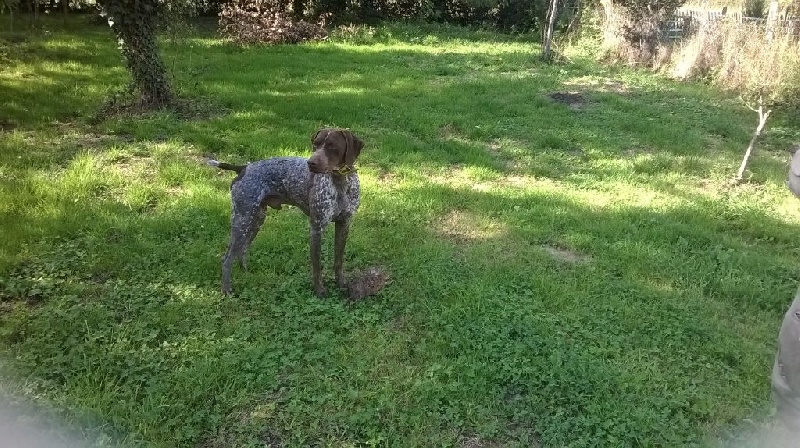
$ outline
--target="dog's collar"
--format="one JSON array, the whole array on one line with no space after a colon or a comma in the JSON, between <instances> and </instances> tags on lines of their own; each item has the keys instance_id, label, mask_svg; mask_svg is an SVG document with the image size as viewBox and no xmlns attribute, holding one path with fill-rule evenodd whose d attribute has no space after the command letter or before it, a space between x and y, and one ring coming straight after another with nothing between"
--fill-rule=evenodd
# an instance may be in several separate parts
<instances>
[{"instance_id":1,"label":"dog's collar","mask_svg":"<svg viewBox=\"0 0 800 448\"><path fill-rule=\"evenodd\" d=\"M352 166L343 166L339 168L335 170L333 170L329 171L333 174L341 175L353 173L357 170Z\"/></svg>"}]
</instances>

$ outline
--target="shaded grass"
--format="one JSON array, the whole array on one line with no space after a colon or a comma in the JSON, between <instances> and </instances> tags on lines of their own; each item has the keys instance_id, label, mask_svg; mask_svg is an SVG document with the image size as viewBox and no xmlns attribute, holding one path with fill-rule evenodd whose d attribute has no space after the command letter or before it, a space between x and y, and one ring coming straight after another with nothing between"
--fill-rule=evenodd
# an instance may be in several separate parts
<instances>
[{"instance_id":1,"label":"shaded grass","mask_svg":"<svg viewBox=\"0 0 800 448\"><path fill-rule=\"evenodd\" d=\"M752 165L750 183L733 189L726 184L749 136L751 116L736 101L699 85L675 83L646 74L602 67L581 59L562 66L539 65L530 42L444 28L419 28L397 25L310 45L239 49L207 36L165 43L165 58L181 92L219 108L219 114L186 120L169 113L115 118L91 126L85 118L125 79L112 39L103 28L65 29L27 37L23 47L4 47L8 63L0 72L5 101L0 112L13 125L0 136L0 226L6 236L0 240L0 331L7 367L16 373L13 394L45 397L76 424L96 424L125 443L161 446L327 445L340 446L675 446L725 443L765 422L770 408L768 377L779 320L796 286L798 210L782 183L787 155L780 148L796 136L788 125L775 131ZM308 282L306 220L297 210L272 213L252 250L249 272L235 271L236 297L218 295L219 254L224 250L228 233L230 179L198 163L204 153L235 162L307 152L309 135L320 125L348 126L368 143L360 161L363 204L352 230L346 262L351 269L387 264L395 281L376 298L354 306L312 298ZM579 91L588 101L579 111L550 100L555 91ZM553 249L587 258L583 263L553 257Z\"/></svg>"}]
</instances>

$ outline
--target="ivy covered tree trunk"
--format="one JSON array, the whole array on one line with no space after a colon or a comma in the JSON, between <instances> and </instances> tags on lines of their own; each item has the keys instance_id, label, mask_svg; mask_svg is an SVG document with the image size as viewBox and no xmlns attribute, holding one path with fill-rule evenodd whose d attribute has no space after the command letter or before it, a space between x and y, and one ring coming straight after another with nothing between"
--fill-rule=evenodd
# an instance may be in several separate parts
<instances>
[{"instance_id":1,"label":"ivy covered tree trunk","mask_svg":"<svg viewBox=\"0 0 800 448\"><path fill-rule=\"evenodd\" d=\"M305 18L305 4L304 0L292 0L292 12L295 19L300 20Z\"/></svg>"},{"instance_id":2,"label":"ivy covered tree trunk","mask_svg":"<svg viewBox=\"0 0 800 448\"><path fill-rule=\"evenodd\" d=\"M118 39L121 51L139 97L140 104L145 107L156 109L161 108L171 103L173 99L173 94L167 73L166 67L159 53L156 38L156 17L160 8L158 0L101 0L100 3L107 16L112 30Z\"/></svg>"}]
</instances>

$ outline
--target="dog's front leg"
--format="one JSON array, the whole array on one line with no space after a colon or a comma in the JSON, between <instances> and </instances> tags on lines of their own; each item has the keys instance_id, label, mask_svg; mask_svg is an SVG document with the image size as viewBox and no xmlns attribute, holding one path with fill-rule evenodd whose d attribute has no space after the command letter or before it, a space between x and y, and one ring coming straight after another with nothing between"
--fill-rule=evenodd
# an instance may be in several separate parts
<instances>
[{"instance_id":1,"label":"dog's front leg","mask_svg":"<svg viewBox=\"0 0 800 448\"><path fill-rule=\"evenodd\" d=\"M324 235L325 225L318 225L311 222L310 233L310 250L312 279L315 296L322 298L328 294L322 280L321 255L321 248L323 233Z\"/></svg>"},{"instance_id":2,"label":"dog's front leg","mask_svg":"<svg viewBox=\"0 0 800 448\"><path fill-rule=\"evenodd\" d=\"M349 217L335 222L334 262L334 268L336 283L341 288L347 287L344 272L343 262L346 244L349 232L349 229L352 218Z\"/></svg>"}]
</instances>

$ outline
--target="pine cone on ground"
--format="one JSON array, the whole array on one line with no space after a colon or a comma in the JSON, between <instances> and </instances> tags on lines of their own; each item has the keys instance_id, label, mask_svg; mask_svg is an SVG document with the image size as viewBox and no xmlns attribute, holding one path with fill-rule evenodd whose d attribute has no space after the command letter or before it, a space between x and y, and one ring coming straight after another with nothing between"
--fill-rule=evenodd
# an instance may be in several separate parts
<instances>
[{"instance_id":1,"label":"pine cone on ground","mask_svg":"<svg viewBox=\"0 0 800 448\"><path fill-rule=\"evenodd\" d=\"M350 302L358 301L368 296L376 294L386 286L390 282L390 278L389 274L383 266L373 266L350 277L347 287L347 294Z\"/></svg>"}]
</instances>

